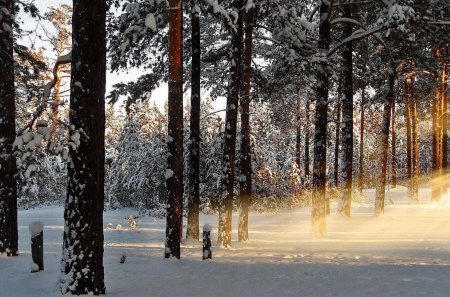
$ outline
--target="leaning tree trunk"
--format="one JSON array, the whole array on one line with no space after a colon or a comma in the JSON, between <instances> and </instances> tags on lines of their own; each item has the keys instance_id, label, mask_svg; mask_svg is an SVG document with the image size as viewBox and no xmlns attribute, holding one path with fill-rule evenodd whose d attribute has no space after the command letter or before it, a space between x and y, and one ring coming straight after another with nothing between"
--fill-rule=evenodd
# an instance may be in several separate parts
<instances>
[{"instance_id":1,"label":"leaning tree trunk","mask_svg":"<svg viewBox=\"0 0 450 297\"><path fill-rule=\"evenodd\" d=\"M439 167L440 163L439 156L439 115L438 108L439 102L440 92L439 88L436 88L435 95L432 105L432 110L433 115L432 122L432 128L433 132L432 137L432 148L433 152L432 163L432 181L431 179L432 187L432 201L440 201L441 197L441 189L439 179Z\"/></svg>"},{"instance_id":2,"label":"leaning tree trunk","mask_svg":"<svg viewBox=\"0 0 450 297\"><path fill-rule=\"evenodd\" d=\"M182 0L169 0L169 76L168 119L168 150L169 154L168 161L168 167L166 174L168 193L168 200L166 221L166 239L165 258L174 257L180 259L180 244L182 233L183 195L183 91L182 87L183 83L182 68Z\"/></svg>"},{"instance_id":3,"label":"leaning tree trunk","mask_svg":"<svg viewBox=\"0 0 450 297\"><path fill-rule=\"evenodd\" d=\"M343 183L341 200L338 209L338 213L343 214L349 218L351 214L352 190L353 174L353 64L352 60L353 48L351 41L344 46L342 55L343 59L343 91L344 95L342 105L342 175ZM352 34L352 24L345 23L343 30L343 38L349 38ZM344 5L344 17L351 18L351 5Z\"/></svg>"},{"instance_id":4,"label":"leaning tree trunk","mask_svg":"<svg viewBox=\"0 0 450 297\"><path fill-rule=\"evenodd\" d=\"M62 275L60 281L60 288L63 293L69 292L74 295L87 294L99 295L105 293L103 258L104 239L103 228L105 153L104 137L105 129L105 90L106 68L106 1L77 0L73 2L73 21L71 79L70 111L70 121L71 125L70 138L72 142L69 151L71 161L68 171L68 185L64 216L65 222L63 241Z\"/></svg>"},{"instance_id":5,"label":"leaning tree trunk","mask_svg":"<svg viewBox=\"0 0 450 297\"><path fill-rule=\"evenodd\" d=\"M418 130L417 107L417 99L415 94L414 85L413 81L411 81L411 109L412 131L412 151L411 155L412 167L412 201L418 201L418 182L419 178L418 165L419 160L418 155L419 151L418 146Z\"/></svg>"},{"instance_id":6,"label":"leaning tree trunk","mask_svg":"<svg viewBox=\"0 0 450 297\"><path fill-rule=\"evenodd\" d=\"M220 201L219 216L218 245L227 247L231 246L232 220L233 201L234 191L236 144L237 118L237 113L242 74L241 73L242 49L243 23L243 0L236 0L233 4L234 8L238 11L238 15L237 32L232 32L231 75L231 79L229 87L226 107L225 136L223 163L223 183L225 190Z\"/></svg>"},{"instance_id":7,"label":"leaning tree trunk","mask_svg":"<svg viewBox=\"0 0 450 297\"><path fill-rule=\"evenodd\" d=\"M251 132L250 121L250 107L251 75L252 67L251 69L253 42L253 34L254 8L250 8L246 14L245 46L244 57L244 71L243 75L244 83L244 93L242 97L241 104L241 163L240 196L240 206L238 230L238 239L240 242L249 240L248 231L248 227L249 209L251 204L252 186L252 174L251 151L250 130Z\"/></svg>"},{"instance_id":8,"label":"leaning tree trunk","mask_svg":"<svg viewBox=\"0 0 450 297\"><path fill-rule=\"evenodd\" d=\"M311 215L311 233L315 236L324 236L326 232L326 154L327 132L327 125L328 117L327 112L329 85L329 75L328 62L324 59L317 64L316 75L317 82L316 93L315 129L314 142L313 182L312 212ZM320 53L326 56L330 46L330 31L331 25L328 17L324 18L322 16L319 26L319 40L318 45ZM326 15L329 11L329 1L322 0L319 10L321 16Z\"/></svg>"},{"instance_id":9,"label":"leaning tree trunk","mask_svg":"<svg viewBox=\"0 0 450 297\"><path fill-rule=\"evenodd\" d=\"M188 208L188 217L186 237L198 240L200 235L199 230L199 218L200 196L199 190L200 180L200 121L201 103L200 105L201 84L201 55L200 32L200 24L199 13L194 8L197 3L197 0L191 0L191 31L192 49L191 94L191 106L190 129L189 154L189 185Z\"/></svg>"},{"instance_id":10,"label":"leaning tree trunk","mask_svg":"<svg viewBox=\"0 0 450 297\"><path fill-rule=\"evenodd\" d=\"M396 118L395 114L396 110L396 107L395 100L392 105L392 126L391 147L391 151L392 157L391 162L392 176L392 180L393 188L397 188L397 166L396 145Z\"/></svg>"},{"instance_id":11,"label":"leaning tree trunk","mask_svg":"<svg viewBox=\"0 0 450 297\"><path fill-rule=\"evenodd\" d=\"M0 75L0 254L5 252L7 256L18 256L18 250L17 204L17 185L16 178L17 168L16 161L13 150L13 144L16 136L15 127L15 97L14 74L13 39L12 25L13 21L11 15L7 15L5 11L13 12L13 1L6 0L0 3L0 10L3 16L0 20L0 62L1 66Z\"/></svg>"},{"instance_id":12,"label":"leaning tree trunk","mask_svg":"<svg viewBox=\"0 0 450 297\"><path fill-rule=\"evenodd\" d=\"M365 86L362 87L361 100L361 121L360 133L359 154L359 167L358 186L360 194L362 194L363 189L364 171L364 132L365 116L364 112L365 98Z\"/></svg>"},{"instance_id":13,"label":"leaning tree trunk","mask_svg":"<svg viewBox=\"0 0 450 297\"><path fill-rule=\"evenodd\" d=\"M405 81L405 110L406 132L406 147L407 163L406 161L407 169L407 193L408 199L413 200L413 187L412 182L413 184L412 175L412 158L411 151L412 153L411 126L411 112L410 93L411 89L410 86L411 82L408 77Z\"/></svg>"},{"instance_id":14,"label":"leaning tree trunk","mask_svg":"<svg viewBox=\"0 0 450 297\"><path fill-rule=\"evenodd\" d=\"M395 66L392 60L388 74L388 91L386 95L386 99L384 108L381 132L378 150L378 154L380 158L380 170L379 175L376 186L375 208L374 211L375 215L378 216L384 214L385 198L386 175L387 171L387 162L389 141L390 119L391 115L392 105L395 99L395 93L394 89L396 77Z\"/></svg>"}]
</instances>

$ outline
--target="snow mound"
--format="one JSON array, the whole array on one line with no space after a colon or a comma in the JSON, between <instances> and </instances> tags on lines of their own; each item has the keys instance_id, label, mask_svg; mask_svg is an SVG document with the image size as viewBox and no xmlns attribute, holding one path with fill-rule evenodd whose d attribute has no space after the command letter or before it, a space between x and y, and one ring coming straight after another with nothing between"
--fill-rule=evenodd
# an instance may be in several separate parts
<instances>
[{"instance_id":1,"label":"snow mound","mask_svg":"<svg viewBox=\"0 0 450 297\"><path fill-rule=\"evenodd\" d=\"M205 224L203 227L203 232L211 232L212 230L212 226L209 224Z\"/></svg>"},{"instance_id":2,"label":"snow mound","mask_svg":"<svg viewBox=\"0 0 450 297\"><path fill-rule=\"evenodd\" d=\"M29 226L29 230L32 237L34 237L38 235L43 231L44 225L43 223L39 221L34 221L36 222L32 222Z\"/></svg>"}]
</instances>

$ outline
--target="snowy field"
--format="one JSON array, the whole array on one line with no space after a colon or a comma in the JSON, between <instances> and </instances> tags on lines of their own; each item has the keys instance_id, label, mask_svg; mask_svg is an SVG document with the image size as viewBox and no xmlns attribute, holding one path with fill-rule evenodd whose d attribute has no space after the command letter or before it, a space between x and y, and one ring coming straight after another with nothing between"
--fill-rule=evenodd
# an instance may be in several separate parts
<instances>
[{"instance_id":1,"label":"snowy field","mask_svg":"<svg viewBox=\"0 0 450 297\"><path fill-rule=\"evenodd\" d=\"M311 239L309 235L310 208L302 208L269 215L252 214L250 218L250 243L238 244L234 233L233 249L213 249L213 260L201 261L201 243L191 243L183 246L181 261L162 259L165 221L148 217L138 219L138 231L131 231L125 217L137 213L133 210L109 211L104 213L104 224L123 225L123 230L105 230L105 277L108 296L135 297L172 296L176 297L239 296L277 297L282 296L310 297L327 296L357 297L450 296L450 201L445 198L441 204L430 203L430 190L421 190L421 203L410 205L407 201L404 188L388 192L386 215L381 218L372 218L372 204L354 206L351 220L331 215L327 222L328 234L326 239ZM52 207L19 212L20 256L15 258L0 257L0 297L10 297L59 296L56 286L59 270L63 225L63 208ZM36 220L44 221L45 271L33 274L29 273L31 261L28 224ZM202 215L201 222L217 226L217 217ZM127 256L125 264L118 263L124 252ZM373 191L367 191L368 196L373 198ZM235 230L237 217L233 217ZM212 235L216 239L216 227Z\"/></svg>"}]
</instances>

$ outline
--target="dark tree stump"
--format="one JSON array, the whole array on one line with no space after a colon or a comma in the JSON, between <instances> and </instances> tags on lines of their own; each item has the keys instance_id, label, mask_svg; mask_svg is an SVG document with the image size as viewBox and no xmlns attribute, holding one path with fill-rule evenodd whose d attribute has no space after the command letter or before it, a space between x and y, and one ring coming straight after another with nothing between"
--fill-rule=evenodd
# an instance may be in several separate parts
<instances>
[{"instance_id":1,"label":"dark tree stump","mask_svg":"<svg viewBox=\"0 0 450 297\"><path fill-rule=\"evenodd\" d=\"M205 224L203 228L203 260L208 259L212 259L211 242L211 232L212 228L209 224Z\"/></svg>"},{"instance_id":2,"label":"dark tree stump","mask_svg":"<svg viewBox=\"0 0 450 297\"><path fill-rule=\"evenodd\" d=\"M31 253L33 262L31 268L32 273L44 270L44 266L43 245L43 223L39 222L33 222L29 227L31 235Z\"/></svg>"}]
</instances>

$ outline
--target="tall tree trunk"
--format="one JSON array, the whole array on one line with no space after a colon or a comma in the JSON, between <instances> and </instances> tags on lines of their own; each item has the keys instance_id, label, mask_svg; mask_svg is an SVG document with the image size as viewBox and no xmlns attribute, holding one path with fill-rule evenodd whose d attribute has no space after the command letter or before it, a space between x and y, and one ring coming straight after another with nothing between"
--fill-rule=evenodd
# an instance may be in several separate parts
<instances>
[{"instance_id":1,"label":"tall tree trunk","mask_svg":"<svg viewBox=\"0 0 450 297\"><path fill-rule=\"evenodd\" d=\"M336 134L335 139L334 158L334 183L336 187L339 187L339 153L340 137L340 133L341 125L340 127L341 117L341 93L342 92L338 91L337 111L336 118Z\"/></svg>"},{"instance_id":2,"label":"tall tree trunk","mask_svg":"<svg viewBox=\"0 0 450 297\"><path fill-rule=\"evenodd\" d=\"M301 165L301 117L301 107L300 98L297 99L296 114L296 164L299 169Z\"/></svg>"},{"instance_id":3,"label":"tall tree trunk","mask_svg":"<svg viewBox=\"0 0 450 297\"><path fill-rule=\"evenodd\" d=\"M413 200L413 195L412 164L412 158L411 151L412 153L411 128L411 112L410 93L411 89L410 86L411 82L409 77L405 81L405 110L406 132L406 139L407 169L407 193L408 199Z\"/></svg>"},{"instance_id":4,"label":"tall tree trunk","mask_svg":"<svg viewBox=\"0 0 450 297\"><path fill-rule=\"evenodd\" d=\"M231 79L229 87L226 109L225 132L224 159L224 169L223 171L225 192L222 197L219 209L219 221L218 244L227 247L231 246L232 220L233 201L234 191L235 167L236 143L237 117L237 111L238 107L242 73L241 74L242 51L243 25L243 0L237 0L232 3L234 8L238 13L237 32L232 32L231 75Z\"/></svg>"},{"instance_id":5,"label":"tall tree trunk","mask_svg":"<svg viewBox=\"0 0 450 297\"><path fill-rule=\"evenodd\" d=\"M169 0L169 85L168 108L168 136L170 140L168 143L168 168L166 174L168 194L165 258L174 257L180 259L180 242L182 234L183 194L183 88L182 41L182 0Z\"/></svg>"},{"instance_id":6,"label":"tall tree trunk","mask_svg":"<svg viewBox=\"0 0 450 297\"><path fill-rule=\"evenodd\" d=\"M443 182L442 183L443 188L442 190L445 195L448 191L448 187L449 185L447 173L448 174L448 127L447 121L448 117L447 113L448 111L448 89L446 69L446 64L447 63L443 62L442 69L442 99L443 103L442 104L443 108L442 121L442 168L443 173L442 178Z\"/></svg>"},{"instance_id":7,"label":"tall tree trunk","mask_svg":"<svg viewBox=\"0 0 450 297\"><path fill-rule=\"evenodd\" d=\"M395 118L396 106L395 102L394 100L392 107L392 133L391 144L392 160L391 158L392 180L393 188L397 188L397 167L396 146L396 116Z\"/></svg>"},{"instance_id":8,"label":"tall tree trunk","mask_svg":"<svg viewBox=\"0 0 450 297\"><path fill-rule=\"evenodd\" d=\"M308 182L309 181L310 175L310 129L309 125L310 121L310 100L308 99L306 103L305 112L306 125L305 128L304 152L304 172L305 178Z\"/></svg>"},{"instance_id":9,"label":"tall tree trunk","mask_svg":"<svg viewBox=\"0 0 450 297\"><path fill-rule=\"evenodd\" d=\"M18 250L17 204L17 184L16 177L17 169L16 160L14 155L13 144L16 136L15 125L16 112L15 107L14 64L13 51L13 31L6 28L13 28L11 15L6 15L5 11L13 12L13 1L6 0L0 3L0 11L3 11L3 16L0 20L0 62L1 66L0 75L0 254L5 252L7 256L18 256Z\"/></svg>"},{"instance_id":10,"label":"tall tree trunk","mask_svg":"<svg viewBox=\"0 0 450 297\"><path fill-rule=\"evenodd\" d=\"M193 9L197 4L197 0L191 0L191 38L192 42L191 46L192 52L191 89L191 115L190 119L189 170L189 186L188 209L188 217L186 237L198 240L200 235L199 230L199 219L200 197L199 189L200 181L200 131L200 120L201 106L200 102L201 86L201 55L200 32L200 24L199 13Z\"/></svg>"},{"instance_id":11,"label":"tall tree trunk","mask_svg":"<svg viewBox=\"0 0 450 297\"><path fill-rule=\"evenodd\" d=\"M52 119L53 123L52 134L52 140L55 144L56 143L57 137L57 131L59 116L59 105L61 100L60 99L60 95L61 79L59 73L59 69L58 67L58 72L54 90L54 102L52 108Z\"/></svg>"},{"instance_id":12,"label":"tall tree trunk","mask_svg":"<svg viewBox=\"0 0 450 297\"><path fill-rule=\"evenodd\" d=\"M316 94L315 128L314 143L313 181L312 213L311 214L311 233L315 236L323 236L326 232L326 156L327 130L327 123L328 119L327 110L329 86L329 77L328 62L325 59L318 64L316 71L316 77L317 81ZM330 45L330 31L331 25L328 17L322 17L319 26L319 40L318 44L319 50L324 56L328 52ZM319 14L323 16L328 14L330 6L328 1L322 0L319 10Z\"/></svg>"},{"instance_id":13,"label":"tall tree trunk","mask_svg":"<svg viewBox=\"0 0 450 297\"><path fill-rule=\"evenodd\" d=\"M417 107L417 100L414 87L414 82L412 79L411 84L411 109L412 131L412 152L411 156L412 166L412 198L414 201L418 201L418 182L419 178L418 165L419 160L418 155L419 151L418 146L418 130Z\"/></svg>"},{"instance_id":14,"label":"tall tree trunk","mask_svg":"<svg viewBox=\"0 0 450 297\"><path fill-rule=\"evenodd\" d=\"M342 197L338 209L338 213L344 214L345 216L350 217L351 213L352 192L353 172L353 59L352 61L353 47L351 42L344 46L342 55L343 59L343 92L344 94L342 106L342 176L343 180ZM345 23L343 30L343 38L349 38L352 34L352 25ZM351 5L344 5L344 17L348 18L352 17Z\"/></svg>"},{"instance_id":15,"label":"tall tree trunk","mask_svg":"<svg viewBox=\"0 0 450 297\"><path fill-rule=\"evenodd\" d=\"M70 124L75 128L70 131L71 139L76 145L79 141L78 147L70 146L69 152L71 160L71 165L68 170L69 179L64 213L65 225L63 239L63 255L61 267L62 271L60 287L63 293L69 292L74 295L87 294L99 295L105 293L103 258L104 241L103 228L105 156L105 91L106 69L106 1L77 0L73 2L73 21L71 79L70 111Z\"/></svg>"},{"instance_id":16,"label":"tall tree trunk","mask_svg":"<svg viewBox=\"0 0 450 297\"><path fill-rule=\"evenodd\" d=\"M386 95L385 105L384 108L380 139L379 143L378 154L380 158L380 168L379 175L376 186L375 208L374 213L377 216L384 214L385 198L385 193L387 166L388 149L389 143L390 119L391 115L392 105L395 99L395 93L394 89L395 83L396 78L395 65L392 60L390 67L388 71L388 91Z\"/></svg>"},{"instance_id":17,"label":"tall tree trunk","mask_svg":"<svg viewBox=\"0 0 450 297\"><path fill-rule=\"evenodd\" d=\"M432 187L432 201L441 201L441 190L439 178L440 178L439 171L440 164L439 133L439 103L440 91L438 86L435 92L435 96L432 105L433 112L432 127L433 132L432 139L432 148L433 152L432 165L432 181L431 179Z\"/></svg>"},{"instance_id":18,"label":"tall tree trunk","mask_svg":"<svg viewBox=\"0 0 450 297\"><path fill-rule=\"evenodd\" d=\"M360 133L359 154L359 175L358 186L360 194L362 194L363 189L364 171L364 132L365 116L364 112L365 98L365 84L362 88L361 99L361 122Z\"/></svg>"},{"instance_id":19,"label":"tall tree trunk","mask_svg":"<svg viewBox=\"0 0 450 297\"><path fill-rule=\"evenodd\" d=\"M251 132L250 121L250 101L251 81L252 69L251 64L252 60L253 38L254 8L250 8L246 13L245 45L244 58L244 71L243 75L244 83L244 93L241 100L241 163L240 196L240 206L238 230L238 239L240 242L249 240L248 229L249 209L251 205L252 195L252 174L251 151L250 130Z\"/></svg>"}]
</instances>

